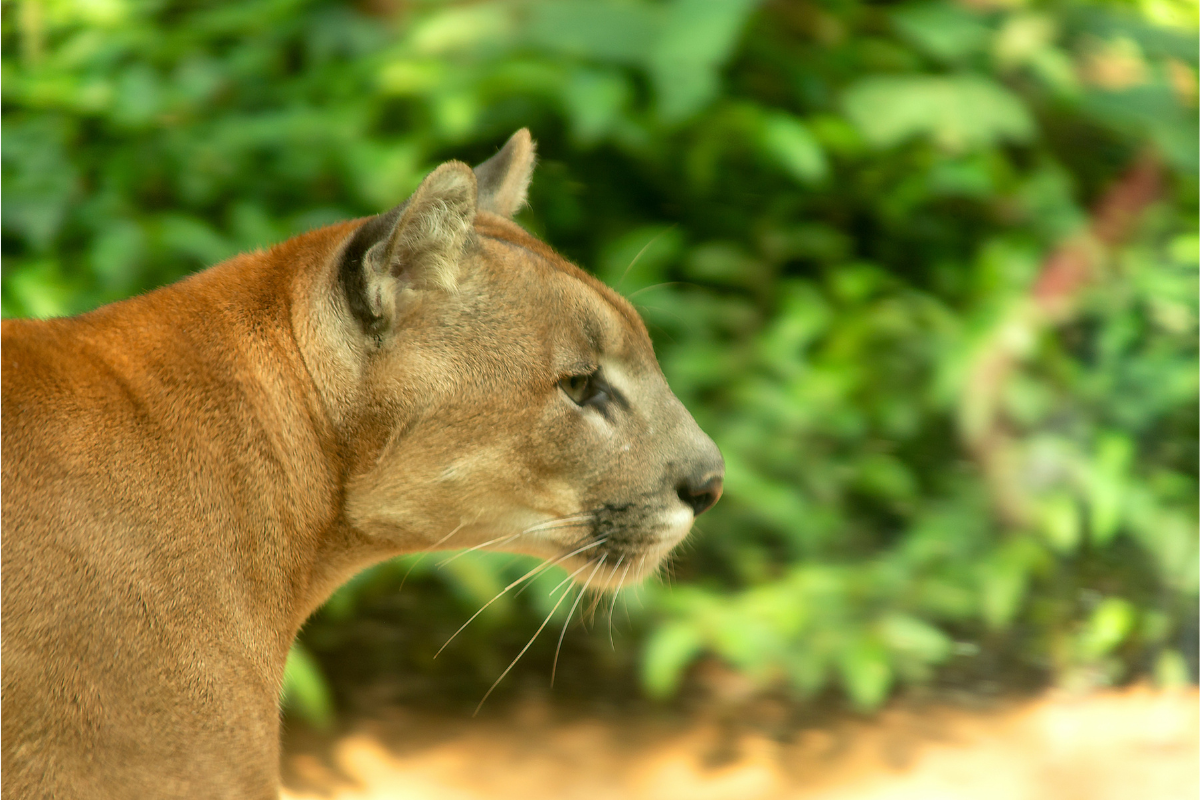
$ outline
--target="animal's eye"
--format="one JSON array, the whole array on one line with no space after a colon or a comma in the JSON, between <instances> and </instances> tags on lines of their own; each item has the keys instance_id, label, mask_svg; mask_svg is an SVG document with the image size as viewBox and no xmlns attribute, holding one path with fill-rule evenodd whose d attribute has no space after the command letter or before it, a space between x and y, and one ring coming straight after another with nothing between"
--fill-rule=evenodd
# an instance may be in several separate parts
<instances>
[{"instance_id":1,"label":"animal's eye","mask_svg":"<svg viewBox=\"0 0 1200 800\"><path fill-rule=\"evenodd\" d=\"M581 406L596 402L606 395L597 377L597 373L588 374L581 374L569 376L560 380L559 385L567 396L577 404Z\"/></svg>"}]
</instances>

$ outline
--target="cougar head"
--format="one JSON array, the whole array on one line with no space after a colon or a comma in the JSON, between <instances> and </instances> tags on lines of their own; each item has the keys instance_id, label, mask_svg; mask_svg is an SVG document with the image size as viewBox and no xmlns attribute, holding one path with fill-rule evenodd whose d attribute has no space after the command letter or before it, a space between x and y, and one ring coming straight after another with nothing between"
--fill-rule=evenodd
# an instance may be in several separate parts
<instances>
[{"instance_id":1,"label":"cougar head","mask_svg":"<svg viewBox=\"0 0 1200 800\"><path fill-rule=\"evenodd\" d=\"M344 502L347 521L366 536L404 551L482 546L552 559L594 586L616 586L649 574L721 495L724 466L719 450L672 393L657 362L644 324L628 302L510 220L524 202L534 163L534 144L524 128L495 156L474 169L454 160L438 166L407 201L386 213L367 219L345 238L333 259L337 277L330 306L339 324L346 378L329 404L342 408L340 423L353 454Z\"/></svg>"}]
</instances>

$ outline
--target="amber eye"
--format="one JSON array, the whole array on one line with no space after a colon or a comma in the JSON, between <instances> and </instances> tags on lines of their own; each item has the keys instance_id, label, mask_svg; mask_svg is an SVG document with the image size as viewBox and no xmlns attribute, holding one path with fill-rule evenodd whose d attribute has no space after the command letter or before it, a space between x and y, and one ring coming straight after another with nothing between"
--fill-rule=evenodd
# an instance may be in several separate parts
<instances>
[{"instance_id":1,"label":"amber eye","mask_svg":"<svg viewBox=\"0 0 1200 800\"><path fill-rule=\"evenodd\" d=\"M598 384L596 373L567 376L560 380L559 384L563 391L572 401L581 406L594 402L604 394L603 390Z\"/></svg>"}]
</instances>

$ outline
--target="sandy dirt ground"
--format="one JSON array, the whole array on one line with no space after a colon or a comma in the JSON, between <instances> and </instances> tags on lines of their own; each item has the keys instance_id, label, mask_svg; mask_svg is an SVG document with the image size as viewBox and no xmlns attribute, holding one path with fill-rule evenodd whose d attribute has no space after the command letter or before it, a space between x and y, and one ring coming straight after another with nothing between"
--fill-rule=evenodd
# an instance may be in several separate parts
<instances>
[{"instance_id":1,"label":"sandy dirt ground","mask_svg":"<svg viewBox=\"0 0 1200 800\"><path fill-rule=\"evenodd\" d=\"M945 707L895 708L869 720L839 719L795 729L764 732L728 719L675 719L570 716L530 702L504 715L482 720L398 713L384 721L368 723L324 749L286 754L284 800L508 800L885 800L1195 800L1200 794L1200 700L1195 689L1167 694L1138 687L1077 697L1054 693L1032 700L1006 702L984 712Z\"/></svg>"}]
</instances>

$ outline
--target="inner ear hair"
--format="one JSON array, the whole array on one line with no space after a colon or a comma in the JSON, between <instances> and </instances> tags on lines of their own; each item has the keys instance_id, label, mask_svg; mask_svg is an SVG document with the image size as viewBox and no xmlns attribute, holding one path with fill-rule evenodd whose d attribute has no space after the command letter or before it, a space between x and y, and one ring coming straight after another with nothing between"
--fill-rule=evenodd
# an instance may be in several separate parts
<instances>
[{"instance_id":1,"label":"inner ear hair","mask_svg":"<svg viewBox=\"0 0 1200 800\"><path fill-rule=\"evenodd\" d=\"M474 172L478 181L478 208L510 218L524 206L536 159L535 144L528 129L522 128L513 134L501 150L492 157L474 168Z\"/></svg>"},{"instance_id":2,"label":"inner ear hair","mask_svg":"<svg viewBox=\"0 0 1200 800\"><path fill-rule=\"evenodd\" d=\"M341 257L340 282L351 311L368 333L377 336L392 328L401 312L401 295L407 289L417 290L428 289L454 291L457 287L464 250L472 232L477 200L476 176L466 164L452 160L441 165L427 176L415 193L404 203L363 223L348 242Z\"/></svg>"}]
</instances>

